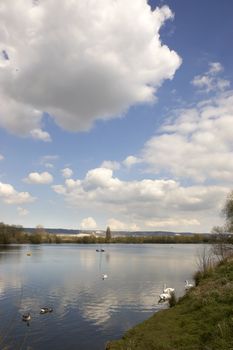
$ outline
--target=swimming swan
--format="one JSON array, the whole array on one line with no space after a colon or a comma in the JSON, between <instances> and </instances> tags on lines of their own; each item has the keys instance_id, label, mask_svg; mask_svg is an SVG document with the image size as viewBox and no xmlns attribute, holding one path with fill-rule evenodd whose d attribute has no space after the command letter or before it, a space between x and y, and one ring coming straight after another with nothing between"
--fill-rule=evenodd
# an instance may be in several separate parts
<instances>
[{"instance_id":1,"label":"swimming swan","mask_svg":"<svg viewBox=\"0 0 233 350\"><path fill-rule=\"evenodd\" d=\"M173 288L167 288L165 283L164 286L163 293L168 294L169 294L175 291L175 289Z\"/></svg>"},{"instance_id":2,"label":"swimming swan","mask_svg":"<svg viewBox=\"0 0 233 350\"><path fill-rule=\"evenodd\" d=\"M159 303L162 302L164 302L170 299L171 298L171 294L169 293L163 293L159 295Z\"/></svg>"},{"instance_id":3,"label":"swimming swan","mask_svg":"<svg viewBox=\"0 0 233 350\"><path fill-rule=\"evenodd\" d=\"M187 279L185 282L185 289L187 290L193 287L193 284L189 283Z\"/></svg>"},{"instance_id":4,"label":"swimming swan","mask_svg":"<svg viewBox=\"0 0 233 350\"><path fill-rule=\"evenodd\" d=\"M106 274L102 274L102 278L103 280L108 278L108 275Z\"/></svg>"}]
</instances>

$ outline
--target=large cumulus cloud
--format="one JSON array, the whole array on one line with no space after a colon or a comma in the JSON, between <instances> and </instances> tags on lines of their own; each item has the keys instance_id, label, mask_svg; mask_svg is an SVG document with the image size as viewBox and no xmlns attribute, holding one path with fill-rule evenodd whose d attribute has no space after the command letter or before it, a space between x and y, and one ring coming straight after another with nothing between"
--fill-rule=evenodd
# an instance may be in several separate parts
<instances>
[{"instance_id":1,"label":"large cumulus cloud","mask_svg":"<svg viewBox=\"0 0 233 350\"><path fill-rule=\"evenodd\" d=\"M16 134L29 135L46 141L50 141L50 136L40 129L43 112L49 113L58 125L67 130L76 131L89 129L97 118L107 119L118 115L134 104L154 101L156 91L165 79L171 79L182 61L177 54L161 43L159 31L166 20L174 16L166 5L153 11L145 0L86 0L78 1L64 0L58 4L56 0L37 1L25 0L8 0L0 5L0 96L1 107L0 118L0 126Z\"/></svg>"},{"instance_id":2,"label":"large cumulus cloud","mask_svg":"<svg viewBox=\"0 0 233 350\"><path fill-rule=\"evenodd\" d=\"M110 220L111 227L117 229L129 228L134 229L164 229L164 227L172 227L173 230L195 230L200 228L201 231L213 226L213 213L217 217L228 190L225 186L183 186L177 180L147 179L131 181L125 181L113 176L113 170L105 168L96 168L88 171L84 179L67 179L64 184L53 186L53 190L58 194L63 196L70 205L79 209L88 208L89 213L94 216L104 212Z\"/></svg>"}]
</instances>

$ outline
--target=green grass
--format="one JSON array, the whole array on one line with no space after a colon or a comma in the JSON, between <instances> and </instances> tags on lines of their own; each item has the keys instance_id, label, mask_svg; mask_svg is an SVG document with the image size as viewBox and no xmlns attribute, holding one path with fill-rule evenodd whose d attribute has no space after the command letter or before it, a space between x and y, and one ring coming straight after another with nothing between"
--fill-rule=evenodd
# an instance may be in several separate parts
<instances>
[{"instance_id":1,"label":"green grass","mask_svg":"<svg viewBox=\"0 0 233 350\"><path fill-rule=\"evenodd\" d=\"M233 261L228 261L221 264L212 270L208 275L201 278L198 286L188 291L185 296L181 298L175 306L169 309L158 312L150 318L127 332L121 340L110 342L105 349L112 350L233 350Z\"/></svg>"}]
</instances>

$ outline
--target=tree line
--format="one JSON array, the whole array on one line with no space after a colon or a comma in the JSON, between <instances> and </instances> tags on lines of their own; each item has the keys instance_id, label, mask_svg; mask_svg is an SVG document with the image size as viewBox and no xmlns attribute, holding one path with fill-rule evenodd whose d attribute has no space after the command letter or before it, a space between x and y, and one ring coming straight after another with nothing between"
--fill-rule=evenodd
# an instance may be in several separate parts
<instances>
[{"instance_id":1,"label":"tree line","mask_svg":"<svg viewBox=\"0 0 233 350\"><path fill-rule=\"evenodd\" d=\"M62 241L55 235L53 235L46 233L46 231L40 227L37 227L34 233L26 233L24 230L23 226L17 225L9 225L2 222L0 224L0 244L12 244L16 243L20 244L27 243L31 244L50 243L59 243Z\"/></svg>"},{"instance_id":2,"label":"tree line","mask_svg":"<svg viewBox=\"0 0 233 350\"><path fill-rule=\"evenodd\" d=\"M105 237L96 237L95 235L83 236L83 237L64 235L63 236L47 233L46 231L42 226L38 226L32 233L25 232L22 226L3 224L5 223L0 223L0 244L25 243L33 244L50 243L66 243L89 244L120 243L126 244L159 243L166 243L170 244L174 243L212 243L216 239L216 235L204 235L200 234L186 235L178 235L170 236L172 235L142 236L113 236L111 231L109 227L107 228Z\"/></svg>"}]
</instances>

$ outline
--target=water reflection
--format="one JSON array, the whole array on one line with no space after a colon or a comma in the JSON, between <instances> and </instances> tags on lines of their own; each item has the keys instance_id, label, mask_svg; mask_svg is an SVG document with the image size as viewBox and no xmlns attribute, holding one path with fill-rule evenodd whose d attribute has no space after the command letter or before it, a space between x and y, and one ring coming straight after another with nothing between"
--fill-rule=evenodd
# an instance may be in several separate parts
<instances>
[{"instance_id":1,"label":"water reflection","mask_svg":"<svg viewBox=\"0 0 233 350\"><path fill-rule=\"evenodd\" d=\"M175 288L178 296L184 293L185 279L192 280L192 275L196 267L197 245L106 245L104 253L96 252L96 246L88 245L44 245L42 246L26 246L16 247L7 251L0 250L0 262L1 266L0 281L0 300L4 302L2 311L0 315L0 348L6 347L10 350L15 348L26 349L73 349L94 350L103 349L105 341L121 336L123 332L137 323L152 315L156 311L166 306L157 304L164 283ZM20 321L24 312L30 312L32 317L29 328ZM52 314L40 315L40 308L45 306L51 307L55 310ZM108 273L108 279L102 280L101 273ZM27 251L31 251L31 257L27 256ZM22 345L16 347L16 343Z\"/></svg>"}]
</instances>

